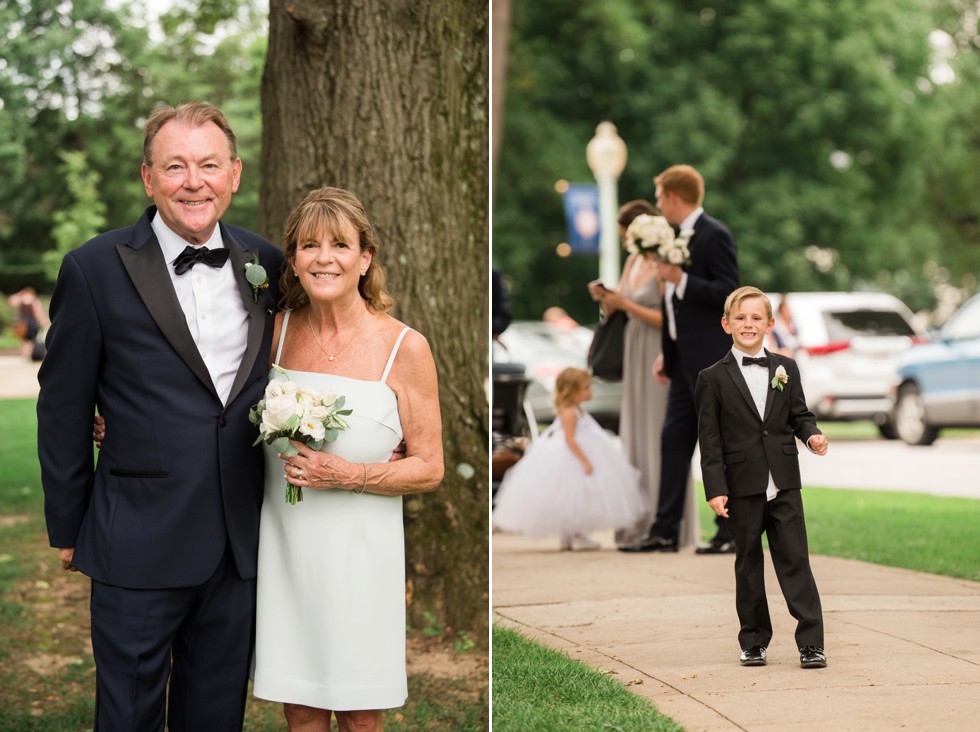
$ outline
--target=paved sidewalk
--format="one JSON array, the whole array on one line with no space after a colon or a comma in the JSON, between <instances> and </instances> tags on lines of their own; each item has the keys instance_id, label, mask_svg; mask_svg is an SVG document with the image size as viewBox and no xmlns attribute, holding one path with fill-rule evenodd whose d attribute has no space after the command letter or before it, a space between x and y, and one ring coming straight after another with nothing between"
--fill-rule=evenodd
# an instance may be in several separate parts
<instances>
[{"instance_id":1,"label":"paved sidewalk","mask_svg":"<svg viewBox=\"0 0 980 732\"><path fill-rule=\"evenodd\" d=\"M699 556L688 550L673 554L625 554L614 550L611 532L591 535L602 541L603 550L591 552L557 552L557 540L532 540L508 534L494 534L492 569L494 622L517 629L533 639L609 673L691 732L778 732L913 730L917 732L977 729L976 715L980 710L980 583L822 556L811 557L824 608L828 669L801 670L793 636L795 622L789 615L770 566L766 581L775 633L766 667L743 668L738 665L737 622L734 605L733 555Z\"/></svg>"},{"instance_id":2,"label":"paved sidewalk","mask_svg":"<svg viewBox=\"0 0 980 732\"><path fill-rule=\"evenodd\" d=\"M40 366L40 362L34 363L27 361L24 357L17 355L0 354L0 398L23 398L36 397L39 390L37 379L37 372Z\"/></svg>"}]
</instances>

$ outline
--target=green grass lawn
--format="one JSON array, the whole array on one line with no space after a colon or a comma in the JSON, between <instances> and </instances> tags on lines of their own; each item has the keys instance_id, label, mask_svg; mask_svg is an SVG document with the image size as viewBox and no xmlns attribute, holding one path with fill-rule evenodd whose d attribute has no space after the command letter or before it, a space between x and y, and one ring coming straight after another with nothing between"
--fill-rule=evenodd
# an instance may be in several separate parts
<instances>
[{"instance_id":1,"label":"green grass lawn","mask_svg":"<svg viewBox=\"0 0 980 732\"><path fill-rule=\"evenodd\" d=\"M0 729L4 732L60 732L91 729L94 705L94 666L89 645L89 581L83 575L61 571L55 550L49 547L43 521L43 502L37 458L35 400L0 400ZM488 684L485 673L474 679L471 675L454 677L427 673L409 675L409 700L405 707L385 713L385 729L394 732L441 730L487 730L489 725ZM245 730L253 732L285 729L281 705L248 697ZM409 632L409 655L424 648L439 651L439 658L453 652L453 638L429 637L422 629Z\"/></svg>"},{"instance_id":2,"label":"green grass lawn","mask_svg":"<svg viewBox=\"0 0 980 732\"><path fill-rule=\"evenodd\" d=\"M616 730L620 732L682 732L682 728L656 711L652 705L603 673L570 659L565 654L542 647L514 631L495 626L492 631L494 708L493 713L493 728L508 732L565 732L571 730Z\"/></svg>"},{"instance_id":3,"label":"green grass lawn","mask_svg":"<svg viewBox=\"0 0 980 732\"><path fill-rule=\"evenodd\" d=\"M980 499L941 497L917 493L806 487L803 495L810 553L860 560L877 564L926 572L980 582L980 545L976 527L980 525ZM714 533L714 514L704 501L699 506L703 540L707 541ZM701 484L697 482L695 489L703 492Z\"/></svg>"},{"instance_id":4,"label":"green grass lawn","mask_svg":"<svg viewBox=\"0 0 980 732\"><path fill-rule=\"evenodd\" d=\"M874 422L870 420L860 420L851 422L841 422L819 421L819 426L831 442L842 440L861 440L880 439L880 433ZM980 436L980 430L973 428L947 428L942 430L940 434L943 439L959 439Z\"/></svg>"}]
</instances>

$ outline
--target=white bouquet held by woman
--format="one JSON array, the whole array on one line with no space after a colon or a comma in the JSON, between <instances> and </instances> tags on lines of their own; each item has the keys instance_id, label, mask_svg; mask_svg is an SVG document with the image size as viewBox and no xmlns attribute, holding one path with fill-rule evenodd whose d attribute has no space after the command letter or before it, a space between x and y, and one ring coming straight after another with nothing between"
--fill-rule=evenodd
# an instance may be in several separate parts
<instances>
[{"instance_id":1,"label":"white bouquet held by woman","mask_svg":"<svg viewBox=\"0 0 980 732\"><path fill-rule=\"evenodd\" d=\"M662 261L679 266L690 263L690 253L687 245L694 233L693 229L686 229L675 235L673 228L665 217L641 214L632 221L626 232L626 248L633 253L651 253Z\"/></svg>"},{"instance_id":2,"label":"white bouquet held by woman","mask_svg":"<svg viewBox=\"0 0 980 732\"><path fill-rule=\"evenodd\" d=\"M290 440L302 442L316 450L320 450L325 443L335 441L341 429L346 430L350 425L342 418L351 414L353 410L343 409L345 397L329 393L321 395L306 387L299 386L287 378L273 378L266 387L263 399L250 409L249 420L259 426L259 436L254 444L264 441L285 456L297 455L298 450ZM302 488L287 482L285 496L287 503L294 505L303 499ZM275 363L272 367L284 377L286 372Z\"/></svg>"}]
</instances>

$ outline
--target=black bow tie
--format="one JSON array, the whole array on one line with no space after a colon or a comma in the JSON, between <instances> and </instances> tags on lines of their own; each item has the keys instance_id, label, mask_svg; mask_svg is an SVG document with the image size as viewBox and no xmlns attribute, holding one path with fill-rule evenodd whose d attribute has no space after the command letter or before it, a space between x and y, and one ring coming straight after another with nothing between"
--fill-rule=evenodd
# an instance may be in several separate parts
<instances>
[{"instance_id":1,"label":"black bow tie","mask_svg":"<svg viewBox=\"0 0 980 732\"><path fill-rule=\"evenodd\" d=\"M743 356L742 361L742 366L752 365L756 365L768 368L769 362L769 358L766 356L756 358L746 357Z\"/></svg>"},{"instance_id":2,"label":"black bow tie","mask_svg":"<svg viewBox=\"0 0 980 732\"><path fill-rule=\"evenodd\" d=\"M229 255L229 250L224 248L218 249L210 249L204 246L200 247L187 246L173 262L176 275L182 275L198 263L204 263L212 267L219 268L223 266Z\"/></svg>"}]
</instances>

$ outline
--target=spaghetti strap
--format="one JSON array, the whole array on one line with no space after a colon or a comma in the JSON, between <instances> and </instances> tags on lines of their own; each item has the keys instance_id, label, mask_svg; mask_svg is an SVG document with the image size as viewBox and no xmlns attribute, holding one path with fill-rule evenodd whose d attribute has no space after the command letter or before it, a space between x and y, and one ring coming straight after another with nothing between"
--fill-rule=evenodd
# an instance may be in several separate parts
<instances>
[{"instance_id":1,"label":"spaghetti strap","mask_svg":"<svg viewBox=\"0 0 980 732\"><path fill-rule=\"evenodd\" d=\"M407 332L409 332L410 328L406 326L399 335L388 359L384 372L380 381L384 384L386 382L390 371L394 362L397 352L402 341Z\"/></svg>"},{"instance_id":2,"label":"spaghetti strap","mask_svg":"<svg viewBox=\"0 0 980 732\"><path fill-rule=\"evenodd\" d=\"M276 357L273 363L277 365L280 363L282 349L283 347L284 339L290 315L292 311L290 310L286 310L284 316Z\"/></svg>"}]
</instances>

